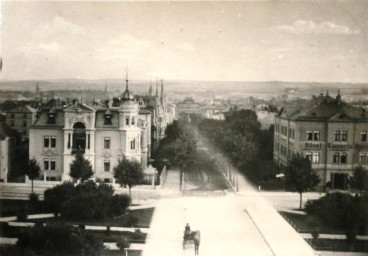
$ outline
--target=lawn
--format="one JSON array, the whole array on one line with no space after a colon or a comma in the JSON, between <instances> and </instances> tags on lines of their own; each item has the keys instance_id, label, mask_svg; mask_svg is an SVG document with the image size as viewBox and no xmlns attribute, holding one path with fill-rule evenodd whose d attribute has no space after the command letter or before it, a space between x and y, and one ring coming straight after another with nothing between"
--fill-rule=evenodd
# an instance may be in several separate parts
<instances>
[{"instance_id":1,"label":"lawn","mask_svg":"<svg viewBox=\"0 0 368 256\"><path fill-rule=\"evenodd\" d=\"M322 234L343 234L345 233L341 230L334 228L329 227L320 222L311 216L292 213L287 212L283 212L281 211L280 213L285 219L290 221L297 229L298 233L310 233L314 231L317 231Z\"/></svg>"},{"instance_id":2,"label":"lawn","mask_svg":"<svg viewBox=\"0 0 368 256\"><path fill-rule=\"evenodd\" d=\"M62 221L75 225L80 225L103 226L108 226L106 225L117 227L132 227L142 228L149 227L153 214L154 208L148 208L144 209L134 210L129 211L124 215L114 218L107 219L100 221L87 221L83 220L79 221L73 221L65 220L61 218L51 218L37 219L37 222L45 222L43 223Z\"/></svg>"},{"instance_id":3,"label":"lawn","mask_svg":"<svg viewBox=\"0 0 368 256\"><path fill-rule=\"evenodd\" d=\"M306 239L308 242L312 244L315 250L324 251L330 251L351 252L368 252L368 241L364 240L357 240L355 241L351 244L346 241L348 240L334 239Z\"/></svg>"}]
</instances>

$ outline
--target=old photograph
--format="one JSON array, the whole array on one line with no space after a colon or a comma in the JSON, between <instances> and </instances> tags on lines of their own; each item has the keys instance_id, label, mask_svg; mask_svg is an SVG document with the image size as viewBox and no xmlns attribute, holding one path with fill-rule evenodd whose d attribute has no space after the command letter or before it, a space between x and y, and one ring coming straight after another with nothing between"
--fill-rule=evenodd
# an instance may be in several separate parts
<instances>
[{"instance_id":1,"label":"old photograph","mask_svg":"<svg viewBox=\"0 0 368 256\"><path fill-rule=\"evenodd\" d=\"M0 256L271 256L363 256L368 254L368 0L271 0L225 1L34 1L0 0Z\"/></svg>"}]
</instances>

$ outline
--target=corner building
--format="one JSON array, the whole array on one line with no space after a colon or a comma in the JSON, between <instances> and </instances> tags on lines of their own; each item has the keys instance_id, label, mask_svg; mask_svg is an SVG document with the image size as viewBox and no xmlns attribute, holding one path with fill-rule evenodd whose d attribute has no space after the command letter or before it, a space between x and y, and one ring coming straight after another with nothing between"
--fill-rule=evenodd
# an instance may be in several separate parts
<instances>
[{"instance_id":1,"label":"corner building","mask_svg":"<svg viewBox=\"0 0 368 256\"><path fill-rule=\"evenodd\" d=\"M292 155L298 153L310 159L313 169L318 172L321 180L320 187L324 189L347 189L349 179L352 175L354 168L360 165L368 169L368 144L367 140L368 124L368 116L364 109L356 108L342 101L339 92L335 99L331 97L328 95L321 95L312 99L305 107L284 107L275 117L274 148L274 161L279 165L286 166Z\"/></svg>"},{"instance_id":2,"label":"corner building","mask_svg":"<svg viewBox=\"0 0 368 256\"><path fill-rule=\"evenodd\" d=\"M119 158L125 157L129 159L134 159L141 163L144 170L147 166L147 162L150 156L148 151L150 136L149 130L151 125L146 121L152 118L147 117L147 113L140 113L139 105L135 100L133 94L129 91L127 79L125 92L121 96L118 107L109 103L105 106L91 106L77 101L72 105L66 108L56 107L40 109L37 114L38 117L35 123L30 127L30 158L35 157L40 164L42 171L42 178L45 180L53 180L57 181L70 179L69 172L69 165L74 160L76 152L81 152L91 162L95 175L96 180L102 182L114 182L113 175L113 169L117 164Z\"/></svg>"}]
</instances>

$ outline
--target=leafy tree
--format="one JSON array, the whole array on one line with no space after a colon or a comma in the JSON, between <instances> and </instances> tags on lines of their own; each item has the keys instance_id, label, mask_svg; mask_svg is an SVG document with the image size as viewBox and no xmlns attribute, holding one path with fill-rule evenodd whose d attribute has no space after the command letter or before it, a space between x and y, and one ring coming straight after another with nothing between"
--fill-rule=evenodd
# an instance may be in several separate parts
<instances>
[{"instance_id":1,"label":"leafy tree","mask_svg":"<svg viewBox=\"0 0 368 256\"><path fill-rule=\"evenodd\" d=\"M310 160L306 158L299 154L293 156L285 170L285 184L289 187L294 191L298 192L300 195L300 203L299 208L302 209L302 193L314 187L318 184L320 180L317 173L312 170Z\"/></svg>"},{"instance_id":2,"label":"leafy tree","mask_svg":"<svg viewBox=\"0 0 368 256\"><path fill-rule=\"evenodd\" d=\"M75 179L81 179L82 183L92 177L94 174L91 163L90 164L89 160L85 159L83 154L77 153L79 154L76 154L75 158L70 164L70 176Z\"/></svg>"},{"instance_id":3,"label":"leafy tree","mask_svg":"<svg viewBox=\"0 0 368 256\"><path fill-rule=\"evenodd\" d=\"M56 186L52 188L48 189L44 192L44 202L46 206L47 209L53 213L54 213L55 217L57 217L61 212L62 207L65 202L69 199L72 198L75 193L74 186L71 182L63 182L65 183Z\"/></svg>"},{"instance_id":4,"label":"leafy tree","mask_svg":"<svg viewBox=\"0 0 368 256\"><path fill-rule=\"evenodd\" d=\"M358 166L354 168L354 174L351 182L351 186L356 189L359 190L360 195L362 195L363 190L365 193L368 189L368 171L366 170L361 166Z\"/></svg>"},{"instance_id":5,"label":"leafy tree","mask_svg":"<svg viewBox=\"0 0 368 256\"><path fill-rule=\"evenodd\" d=\"M131 199L131 189L132 187L141 183L143 179L143 171L140 163L134 160L132 161L125 158L118 160L118 164L114 167L114 177L119 184L124 187L128 186L129 190L129 195Z\"/></svg>"},{"instance_id":6,"label":"leafy tree","mask_svg":"<svg viewBox=\"0 0 368 256\"><path fill-rule=\"evenodd\" d=\"M354 197L350 193L336 192L333 193L330 193L316 200L308 201L305 206L305 210L307 214L316 217L326 225L330 227L341 229L345 232L348 240L353 241L358 233L363 235L367 233L368 209L368 196Z\"/></svg>"},{"instance_id":7,"label":"leafy tree","mask_svg":"<svg viewBox=\"0 0 368 256\"><path fill-rule=\"evenodd\" d=\"M51 223L44 227L42 226L36 226L27 230L20 235L16 245L24 250L25 254L23 255L35 255L33 254L42 255L67 256L87 255L96 256L100 256L103 248L102 243L91 233L71 226L63 223Z\"/></svg>"},{"instance_id":8,"label":"leafy tree","mask_svg":"<svg viewBox=\"0 0 368 256\"><path fill-rule=\"evenodd\" d=\"M36 159L34 158L29 161L28 167L26 171L26 174L31 181L31 194L33 194L33 183L34 179L40 176L41 169Z\"/></svg>"}]
</instances>

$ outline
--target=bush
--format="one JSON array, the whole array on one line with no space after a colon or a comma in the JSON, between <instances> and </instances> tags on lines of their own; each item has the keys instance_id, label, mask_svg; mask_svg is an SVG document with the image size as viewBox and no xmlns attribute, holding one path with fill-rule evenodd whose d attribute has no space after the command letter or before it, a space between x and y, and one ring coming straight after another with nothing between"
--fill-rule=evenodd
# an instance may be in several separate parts
<instances>
[{"instance_id":1,"label":"bush","mask_svg":"<svg viewBox=\"0 0 368 256\"><path fill-rule=\"evenodd\" d=\"M128 208L131 203L131 200L129 196L127 195L114 195L112 198L112 203L114 216L119 216L125 213L126 209Z\"/></svg>"},{"instance_id":2,"label":"bush","mask_svg":"<svg viewBox=\"0 0 368 256\"><path fill-rule=\"evenodd\" d=\"M68 182L63 182L65 183L56 186L50 189L47 189L44 194L44 200L45 206L47 210L53 212L56 218L60 213L64 202L65 203L68 199L72 198L75 192L74 186L72 183Z\"/></svg>"},{"instance_id":3,"label":"bush","mask_svg":"<svg viewBox=\"0 0 368 256\"><path fill-rule=\"evenodd\" d=\"M47 227L37 227L31 228L21 234L17 242L17 246L23 249L28 250L37 254L46 255L53 255L57 256L66 255L72 256L77 255L84 255L99 256L102 249L102 243L92 234L62 223L56 223L45 226Z\"/></svg>"},{"instance_id":4,"label":"bush","mask_svg":"<svg viewBox=\"0 0 368 256\"><path fill-rule=\"evenodd\" d=\"M20 221L26 221L28 217L27 214L28 214L28 210L25 208L20 208L17 213L17 220Z\"/></svg>"},{"instance_id":5,"label":"bush","mask_svg":"<svg viewBox=\"0 0 368 256\"><path fill-rule=\"evenodd\" d=\"M311 234L313 238L314 239L318 239L319 235L319 232L317 231L313 231Z\"/></svg>"},{"instance_id":6,"label":"bush","mask_svg":"<svg viewBox=\"0 0 368 256\"><path fill-rule=\"evenodd\" d=\"M39 198L38 194L34 193L30 193L32 194L29 194L29 199L31 203L35 203L39 202Z\"/></svg>"},{"instance_id":7,"label":"bush","mask_svg":"<svg viewBox=\"0 0 368 256\"><path fill-rule=\"evenodd\" d=\"M343 230L349 239L354 239L357 233L363 234L367 232L368 210L368 196L354 197L347 193L335 192L337 193L331 193L317 200L308 201L305 206L305 210L307 214L316 217L328 226Z\"/></svg>"},{"instance_id":8,"label":"bush","mask_svg":"<svg viewBox=\"0 0 368 256\"><path fill-rule=\"evenodd\" d=\"M124 250L125 248L129 248L130 245L128 241L125 237L120 236L117 238L117 242L116 243L118 248L119 246L120 250Z\"/></svg>"}]
</instances>

